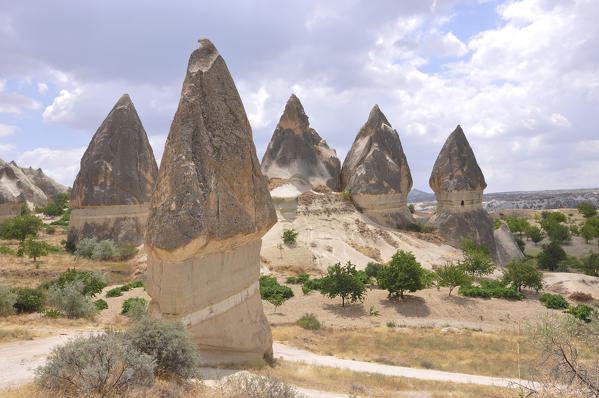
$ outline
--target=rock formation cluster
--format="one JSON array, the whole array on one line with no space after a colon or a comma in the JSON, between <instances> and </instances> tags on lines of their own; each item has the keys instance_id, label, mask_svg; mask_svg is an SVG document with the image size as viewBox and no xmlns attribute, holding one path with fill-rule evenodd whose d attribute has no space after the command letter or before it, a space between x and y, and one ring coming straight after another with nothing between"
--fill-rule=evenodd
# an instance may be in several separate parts
<instances>
[{"instance_id":1,"label":"rock formation cluster","mask_svg":"<svg viewBox=\"0 0 599 398\"><path fill-rule=\"evenodd\" d=\"M67 192L68 188L58 183L43 173L42 169L23 168L18 166L14 161L6 162L0 159L0 222L9 217L13 217L19 213L23 204L27 203L39 206L43 206L57 194Z\"/></svg>"},{"instance_id":2,"label":"rock formation cluster","mask_svg":"<svg viewBox=\"0 0 599 398\"><path fill-rule=\"evenodd\" d=\"M321 138L317 132L310 127L308 118L300 101L296 95L292 94L286 104L285 109L276 127L262 160L261 166L262 172L269 179L279 179L292 184L301 192L309 190L323 184L333 191L339 191L340 177L340 162L334 149L329 148L325 140Z\"/></svg>"},{"instance_id":3,"label":"rock formation cluster","mask_svg":"<svg viewBox=\"0 0 599 398\"><path fill-rule=\"evenodd\" d=\"M82 158L80 170L74 183L71 194L71 204L72 210L68 240L75 245L83 238L94 237L100 240L111 239L118 244L124 243L138 245L142 243L151 195L154 188L158 172L153 152L144 129L129 95L124 94L117 102L96 132Z\"/></svg>"},{"instance_id":4,"label":"rock formation cluster","mask_svg":"<svg viewBox=\"0 0 599 398\"><path fill-rule=\"evenodd\" d=\"M261 357L272 353L272 340L270 328L263 311L258 282L261 238L277 221L266 182L257 158L250 125L241 100L224 60L210 41L200 40L201 46L191 54L178 107L167 140L156 186L151 202L145 244L148 255L147 288L151 297L150 312L153 317L182 320L205 358L211 354L220 361L233 361Z\"/></svg>"},{"instance_id":5,"label":"rock formation cluster","mask_svg":"<svg viewBox=\"0 0 599 398\"><path fill-rule=\"evenodd\" d=\"M407 207L407 196L412 186L412 179L409 167L397 131L393 129L388 121L376 104L371 111L368 120L359 131L355 140L345 159L341 173L341 188L349 192L354 203L364 214L379 224L394 228L407 228L415 222Z\"/></svg>"}]
</instances>

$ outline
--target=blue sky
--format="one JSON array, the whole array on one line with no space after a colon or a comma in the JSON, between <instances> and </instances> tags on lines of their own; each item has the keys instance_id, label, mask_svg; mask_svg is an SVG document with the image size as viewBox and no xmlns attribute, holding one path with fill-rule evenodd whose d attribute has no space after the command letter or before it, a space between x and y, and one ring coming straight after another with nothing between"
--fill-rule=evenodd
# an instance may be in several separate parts
<instances>
[{"instance_id":1,"label":"blue sky","mask_svg":"<svg viewBox=\"0 0 599 398\"><path fill-rule=\"evenodd\" d=\"M599 1L590 0L483 0L331 1L277 1L177 2L106 1L0 2L0 159L17 161L22 166L42 167L49 175L70 186L78 170L80 158L91 137L119 97L129 92L159 159L177 105L188 57L200 38L209 37L225 59L237 85L253 129L256 146L261 158L290 93L296 93L302 102L313 127L343 159L373 105L377 103L398 132L412 172L415 188L430 191L427 180L441 145L457 124L462 124L488 182L488 191L599 187L599 136L595 117L599 107Z\"/></svg>"}]
</instances>

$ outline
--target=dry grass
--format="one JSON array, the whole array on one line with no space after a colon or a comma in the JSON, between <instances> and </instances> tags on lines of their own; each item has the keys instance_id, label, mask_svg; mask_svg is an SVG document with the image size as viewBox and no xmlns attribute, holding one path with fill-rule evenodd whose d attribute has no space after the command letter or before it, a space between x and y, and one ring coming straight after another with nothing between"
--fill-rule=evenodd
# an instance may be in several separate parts
<instances>
[{"instance_id":1,"label":"dry grass","mask_svg":"<svg viewBox=\"0 0 599 398\"><path fill-rule=\"evenodd\" d=\"M385 376L377 374L350 371L336 368L322 367L284 361L278 361L275 367L252 372L261 375L269 375L292 385L309 389L348 394L354 393L358 397L385 397L414 396L414 392L419 392L417 396L440 397L507 397L512 392L503 388L491 387L457 383L428 381L408 378Z\"/></svg>"},{"instance_id":2,"label":"dry grass","mask_svg":"<svg viewBox=\"0 0 599 398\"><path fill-rule=\"evenodd\" d=\"M273 327L273 337L276 341L323 355L333 355L340 358L375 362L399 366L432 369L454 372L507 377L518 377L517 342L521 342L520 351L521 375L526 378L528 365L534 359L536 354L529 344L524 344L524 338L508 331L494 332L486 332L463 330L459 333L442 333L440 328L384 328L362 329L335 329L329 328L313 331L308 331L294 325Z\"/></svg>"},{"instance_id":3,"label":"dry grass","mask_svg":"<svg viewBox=\"0 0 599 398\"><path fill-rule=\"evenodd\" d=\"M384 262L381 256L381 251L377 248L366 246L361 245L353 241L348 241L347 244L359 252L366 256L371 258L380 263Z\"/></svg>"},{"instance_id":4,"label":"dry grass","mask_svg":"<svg viewBox=\"0 0 599 398\"><path fill-rule=\"evenodd\" d=\"M4 328L0 327L0 343L5 343L13 341L24 340L31 340L36 337L39 337L39 335L26 328L20 327Z\"/></svg>"}]
</instances>

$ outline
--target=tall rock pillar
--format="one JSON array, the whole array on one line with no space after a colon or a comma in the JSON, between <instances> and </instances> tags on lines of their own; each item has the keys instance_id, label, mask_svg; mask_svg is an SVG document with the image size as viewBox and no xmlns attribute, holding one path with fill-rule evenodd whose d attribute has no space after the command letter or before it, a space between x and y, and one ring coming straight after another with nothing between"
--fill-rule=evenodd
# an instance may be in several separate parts
<instances>
[{"instance_id":1,"label":"tall rock pillar","mask_svg":"<svg viewBox=\"0 0 599 398\"><path fill-rule=\"evenodd\" d=\"M263 311L258 282L261 238L276 223L276 214L257 158L250 125L241 100L224 60L209 40L200 40L201 46L191 54L178 108L171 126L150 208L146 236L146 249L148 253L147 289L151 297L150 314L155 318L181 320L201 350L202 356L224 362L252 359L273 353L270 327Z\"/></svg>"}]
</instances>

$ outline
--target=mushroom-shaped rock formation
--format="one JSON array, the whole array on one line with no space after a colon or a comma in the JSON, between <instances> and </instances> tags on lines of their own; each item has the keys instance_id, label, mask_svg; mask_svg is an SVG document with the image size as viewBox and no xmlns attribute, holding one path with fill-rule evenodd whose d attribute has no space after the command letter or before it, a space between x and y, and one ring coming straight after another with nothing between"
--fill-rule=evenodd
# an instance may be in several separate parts
<instances>
[{"instance_id":1,"label":"mushroom-shaped rock formation","mask_svg":"<svg viewBox=\"0 0 599 398\"><path fill-rule=\"evenodd\" d=\"M75 245L83 238L95 237L100 240L111 239L119 244L125 243L139 245L143 240L150 199L158 173L156 161L145 131L129 96L125 93L117 102L96 132L82 158L79 172L74 183L71 195L71 205L72 209L68 240Z\"/></svg>"},{"instance_id":2,"label":"mushroom-shaped rock formation","mask_svg":"<svg viewBox=\"0 0 599 398\"><path fill-rule=\"evenodd\" d=\"M240 97L224 60L209 40L200 40L201 46L191 54L178 108L171 126L150 208L145 242L148 255L147 288L152 299L149 308L151 316L164 319L176 319L182 321L199 347L205 361L232 362L272 354L272 338L270 328L263 311L258 282L261 238L276 223L276 215L265 179L262 174L253 141L251 128Z\"/></svg>"},{"instance_id":3,"label":"mushroom-shaped rock formation","mask_svg":"<svg viewBox=\"0 0 599 398\"><path fill-rule=\"evenodd\" d=\"M412 186L412 179L409 167L398 135L376 104L371 111L368 120L361 128L344 162L341 173L341 185L342 189L349 192L353 201L357 208L374 221L382 225L395 228L405 228L414 224L414 220L407 206L407 196Z\"/></svg>"},{"instance_id":4,"label":"mushroom-shaped rock formation","mask_svg":"<svg viewBox=\"0 0 599 398\"><path fill-rule=\"evenodd\" d=\"M458 247L463 239L467 238L487 245L493 258L497 261L493 222L488 214L482 207L482 195L486 185L484 177L471 148L461 127L458 125L446 141L434 165L429 183L437 198L437 212L428 222L437 227L438 233L442 236L453 246Z\"/></svg>"},{"instance_id":5,"label":"mushroom-shaped rock formation","mask_svg":"<svg viewBox=\"0 0 599 398\"><path fill-rule=\"evenodd\" d=\"M7 218L16 216L20 213L21 207L27 202L31 203L38 206L44 206L53 195L47 195L26 172L28 169L20 168L14 161L6 162L0 159L0 222ZM67 188L57 183L48 177L39 170L44 179L55 185L60 192L66 192Z\"/></svg>"},{"instance_id":6,"label":"mushroom-shaped rock formation","mask_svg":"<svg viewBox=\"0 0 599 398\"><path fill-rule=\"evenodd\" d=\"M285 109L278 123L262 160L261 166L263 174L270 179L274 178L288 181L301 192L308 190L319 185L325 185L333 191L339 191L340 175L340 162L334 149L330 148L314 129L310 128L308 118L300 101L293 93L286 104Z\"/></svg>"}]
</instances>

